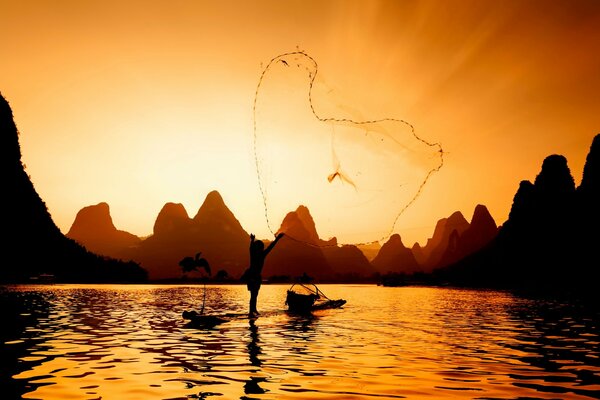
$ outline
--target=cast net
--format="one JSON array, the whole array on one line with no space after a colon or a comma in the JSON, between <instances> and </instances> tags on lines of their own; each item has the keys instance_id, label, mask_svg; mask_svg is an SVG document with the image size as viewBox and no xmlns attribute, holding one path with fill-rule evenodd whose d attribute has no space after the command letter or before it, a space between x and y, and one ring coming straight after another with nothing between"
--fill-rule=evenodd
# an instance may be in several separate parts
<instances>
[{"instance_id":1,"label":"cast net","mask_svg":"<svg viewBox=\"0 0 600 400\"><path fill-rule=\"evenodd\" d=\"M359 244L385 240L393 233L399 218L418 198L433 174L443 166L443 150L440 144L428 141L418 135L410 122L397 118L364 119L330 95L331 89L319 78L317 62L305 52L297 51L282 54L271 59L263 70L257 86L253 108L254 152L259 186L263 198L265 217L272 233L276 233L284 217L300 205L306 206L312 215L321 238L337 237L339 243Z\"/></svg>"}]
</instances>

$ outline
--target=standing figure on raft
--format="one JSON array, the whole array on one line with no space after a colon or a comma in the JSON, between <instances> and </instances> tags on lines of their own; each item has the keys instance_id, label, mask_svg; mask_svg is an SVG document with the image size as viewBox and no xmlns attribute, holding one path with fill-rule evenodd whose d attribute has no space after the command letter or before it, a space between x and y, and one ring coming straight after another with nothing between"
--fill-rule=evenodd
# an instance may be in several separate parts
<instances>
[{"instance_id":1,"label":"standing figure on raft","mask_svg":"<svg viewBox=\"0 0 600 400\"><path fill-rule=\"evenodd\" d=\"M265 258L277 243L285 234L280 232L265 250L264 243L260 240L255 240L255 234L250 234L250 266L244 273L241 280L247 283L247 288L250 292L249 313L249 318L257 317L259 314L257 310L257 299L262 280L262 271L264 264Z\"/></svg>"}]
</instances>

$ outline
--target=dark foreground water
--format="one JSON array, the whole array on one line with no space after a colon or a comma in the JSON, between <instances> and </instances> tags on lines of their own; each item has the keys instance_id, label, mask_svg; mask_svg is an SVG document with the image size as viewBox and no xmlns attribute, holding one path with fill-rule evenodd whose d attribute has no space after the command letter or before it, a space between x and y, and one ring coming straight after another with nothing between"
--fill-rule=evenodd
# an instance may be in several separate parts
<instances>
[{"instance_id":1,"label":"dark foreground water","mask_svg":"<svg viewBox=\"0 0 600 400\"><path fill-rule=\"evenodd\" d=\"M366 285L324 285L320 288L331 298L347 299L345 308L317 312L311 317L292 316L283 311L287 285L266 285L261 290L259 300L260 319L249 321L246 317L248 294L244 286L207 286L207 311L239 315L212 330L187 329L180 313L202 304L203 286L136 286L50 285L0 287L0 306L7 318L0 326L0 398L57 399L370 399L398 398L421 399L569 399L600 398L600 315L575 304L518 298L502 292L410 287L389 288Z\"/></svg>"}]
</instances>

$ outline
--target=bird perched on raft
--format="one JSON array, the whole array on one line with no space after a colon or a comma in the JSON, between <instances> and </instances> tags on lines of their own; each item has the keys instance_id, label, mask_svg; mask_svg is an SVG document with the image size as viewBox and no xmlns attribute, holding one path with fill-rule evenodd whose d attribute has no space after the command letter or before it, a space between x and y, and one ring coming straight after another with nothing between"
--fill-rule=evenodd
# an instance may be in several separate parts
<instances>
[{"instance_id":1,"label":"bird perched on raft","mask_svg":"<svg viewBox=\"0 0 600 400\"><path fill-rule=\"evenodd\" d=\"M204 290L202 306L199 313L193 310L191 311L183 311L182 316L184 319L189 320L186 327L197 328L211 328L222 323L227 322L227 319L212 315L204 315L204 312L206 300L206 284L204 284ZM179 264L185 274L187 272L195 271L199 268L203 268L207 272L208 276L211 276L211 269L207 260L201 257L202 252L197 252L194 258L188 256L182 259Z\"/></svg>"}]
</instances>

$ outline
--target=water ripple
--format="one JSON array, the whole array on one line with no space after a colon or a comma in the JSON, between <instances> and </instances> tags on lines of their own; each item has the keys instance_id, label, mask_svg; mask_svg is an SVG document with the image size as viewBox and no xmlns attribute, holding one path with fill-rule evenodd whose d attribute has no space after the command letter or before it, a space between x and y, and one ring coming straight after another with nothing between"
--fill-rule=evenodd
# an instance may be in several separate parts
<instances>
[{"instance_id":1,"label":"water ripple","mask_svg":"<svg viewBox=\"0 0 600 400\"><path fill-rule=\"evenodd\" d=\"M15 397L52 399L81 398L205 399L209 398L272 399L450 398L457 399L571 399L600 398L600 314L575 304L520 298L502 292L429 288L386 288L364 285L324 285L321 289L331 297L349 300L344 309L320 311L311 316L288 315L283 309L286 286L266 285L260 292L261 317L255 321L245 318L248 294L244 286L209 286L206 290L207 313L227 314L230 321L209 330L189 329L181 317L182 311L200 307L204 290L202 286L127 286L57 285L49 286L11 286L0 288L0 305L9 318L0 331L1 368L0 386Z\"/></svg>"}]
</instances>

